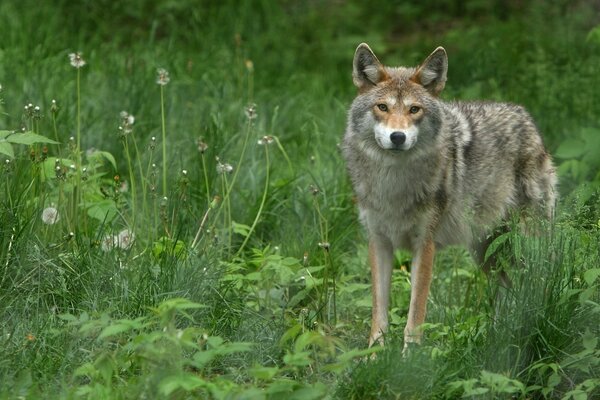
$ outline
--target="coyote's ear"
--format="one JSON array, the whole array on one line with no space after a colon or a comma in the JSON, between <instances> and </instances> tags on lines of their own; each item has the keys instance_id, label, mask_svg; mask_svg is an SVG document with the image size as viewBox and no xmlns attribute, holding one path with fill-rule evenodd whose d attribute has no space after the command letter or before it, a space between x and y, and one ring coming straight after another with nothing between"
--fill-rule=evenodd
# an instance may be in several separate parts
<instances>
[{"instance_id":1,"label":"coyote's ear","mask_svg":"<svg viewBox=\"0 0 600 400\"><path fill-rule=\"evenodd\" d=\"M421 85L434 95L439 95L444 88L447 77L448 60L446 52L443 47L437 47L417 69L411 80Z\"/></svg>"},{"instance_id":2,"label":"coyote's ear","mask_svg":"<svg viewBox=\"0 0 600 400\"><path fill-rule=\"evenodd\" d=\"M388 78L387 74L382 65L366 43L361 43L356 50L353 62L353 83L361 90L365 90Z\"/></svg>"}]
</instances>

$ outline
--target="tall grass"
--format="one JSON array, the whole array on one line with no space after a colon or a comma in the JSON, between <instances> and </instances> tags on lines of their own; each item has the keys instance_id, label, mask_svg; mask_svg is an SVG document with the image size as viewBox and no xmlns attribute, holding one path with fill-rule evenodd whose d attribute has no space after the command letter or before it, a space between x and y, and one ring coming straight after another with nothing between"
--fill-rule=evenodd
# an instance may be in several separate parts
<instances>
[{"instance_id":1,"label":"tall grass","mask_svg":"<svg viewBox=\"0 0 600 400\"><path fill-rule=\"evenodd\" d=\"M347 3L226 2L222 4L149 1L39 4L28 1L0 3L3 44L0 54L0 262L0 396L32 398L137 398L159 394L166 398L302 398L592 398L598 394L598 317L599 211L596 160L578 148L596 149L597 90L598 40L589 4L533 4L520 11L512 4L495 9L480 2L443 2L440 11L418 4L384 4L378 14L370 6ZM356 44L367 40L393 63L414 65L438 43L447 47L451 62L446 98L484 98L519 102L531 109L559 166L564 205L555 226L535 236L511 232L503 258L514 285L508 290L487 281L462 249L448 249L437 256L425 344L403 359L401 337L407 309L409 254L398 254L393 279L390 340L386 349L365 350L371 308L365 243L337 147L352 96L351 57ZM74 72L67 55L81 50L87 64ZM169 83L157 88L157 65L169 72ZM47 208L56 208L59 218L41 218ZM22 26L38 26L25 36Z\"/></svg>"}]
</instances>

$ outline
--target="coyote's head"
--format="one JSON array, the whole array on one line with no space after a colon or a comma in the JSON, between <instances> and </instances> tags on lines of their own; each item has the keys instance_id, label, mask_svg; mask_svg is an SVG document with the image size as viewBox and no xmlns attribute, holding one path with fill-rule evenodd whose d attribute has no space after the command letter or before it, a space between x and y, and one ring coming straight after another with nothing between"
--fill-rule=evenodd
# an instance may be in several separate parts
<instances>
[{"instance_id":1,"label":"coyote's head","mask_svg":"<svg viewBox=\"0 0 600 400\"><path fill-rule=\"evenodd\" d=\"M354 106L359 108L359 113L368 120L377 145L383 149L394 151L408 150L414 147L420 135L429 134L436 131L439 104L436 98L445 86L448 62L445 50L440 46L419 66L415 68L398 67L394 68L386 67L382 65L367 44L361 43L356 50L353 63L353 81L360 91Z\"/></svg>"}]
</instances>

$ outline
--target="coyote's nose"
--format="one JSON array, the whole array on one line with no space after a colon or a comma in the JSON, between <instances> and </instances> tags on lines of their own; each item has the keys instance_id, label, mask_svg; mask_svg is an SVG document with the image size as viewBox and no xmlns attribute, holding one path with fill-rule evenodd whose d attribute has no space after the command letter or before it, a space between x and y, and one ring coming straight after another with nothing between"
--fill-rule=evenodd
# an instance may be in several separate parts
<instances>
[{"instance_id":1,"label":"coyote's nose","mask_svg":"<svg viewBox=\"0 0 600 400\"><path fill-rule=\"evenodd\" d=\"M406 138L406 137L405 133L398 131L396 131L391 133L390 138L391 142L395 145L401 145L405 142Z\"/></svg>"}]
</instances>

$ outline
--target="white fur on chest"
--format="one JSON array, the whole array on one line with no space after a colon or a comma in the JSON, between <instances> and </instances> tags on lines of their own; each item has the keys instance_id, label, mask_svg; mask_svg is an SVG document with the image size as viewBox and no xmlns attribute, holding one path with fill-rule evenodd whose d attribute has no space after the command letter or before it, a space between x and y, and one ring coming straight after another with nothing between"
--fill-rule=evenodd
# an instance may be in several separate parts
<instances>
[{"instance_id":1,"label":"white fur on chest","mask_svg":"<svg viewBox=\"0 0 600 400\"><path fill-rule=\"evenodd\" d=\"M431 218L432 210L423 207L424 197L427 190L427 183L415 178L417 166L402 162L387 163L380 159L372 162L365 170L365 175L355 189L360 200L359 208L361 219L371 234L387 237L395 248L401 248L412 250L424 235L428 226L427 221Z\"/></svg>"}]
</instances>

